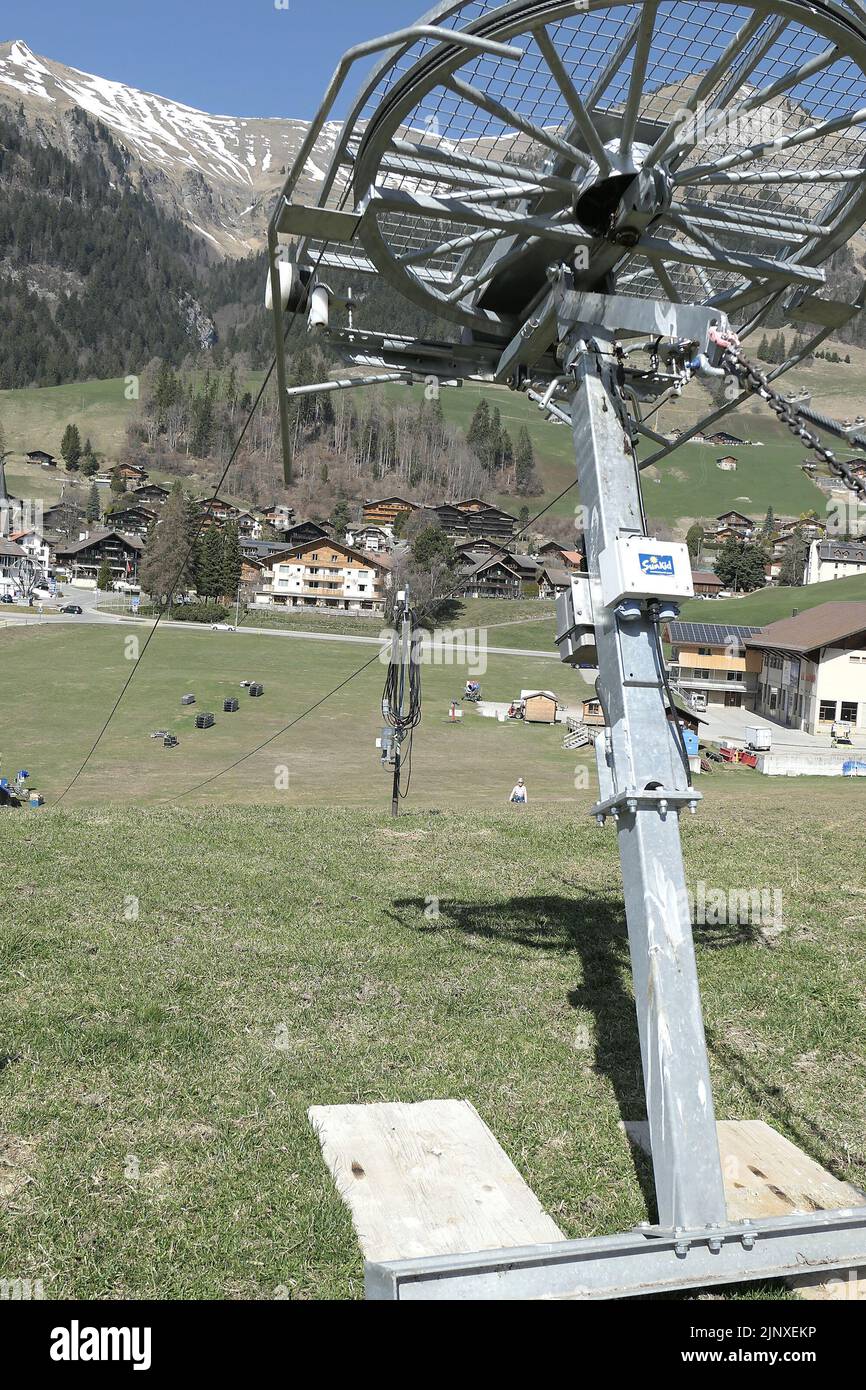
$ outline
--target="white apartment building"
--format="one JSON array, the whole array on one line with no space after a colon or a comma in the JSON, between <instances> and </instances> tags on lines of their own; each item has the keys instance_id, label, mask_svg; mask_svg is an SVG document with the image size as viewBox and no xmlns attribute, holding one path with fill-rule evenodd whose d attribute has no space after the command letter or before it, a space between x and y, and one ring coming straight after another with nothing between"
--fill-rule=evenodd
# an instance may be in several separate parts
<instances>
[{"instance_id":1,"label":"white apartment building","mask_svg":"<svg viewBox=\"0 0 866 1390\"><path fill-rule=\"evenodd\" d=\"M386 591L390 584L390 572L387 564L342 542L319 538L293 547L269 557L254 599L256 605L275 608L311 609L315 608L346 612L384 614Z\"/></svg>"},{"instance_id":2,"label":"white apartment building","mask_svg":"<svg viewBox=\"0 0 866 1390\"><path fill-rule=\"evenodd\" d=\"M866 541L854 542L827 540L814 540L810 546L804 581L807 585L846 577L857 574L866 574Z\"/></svg>"}]
</instances>

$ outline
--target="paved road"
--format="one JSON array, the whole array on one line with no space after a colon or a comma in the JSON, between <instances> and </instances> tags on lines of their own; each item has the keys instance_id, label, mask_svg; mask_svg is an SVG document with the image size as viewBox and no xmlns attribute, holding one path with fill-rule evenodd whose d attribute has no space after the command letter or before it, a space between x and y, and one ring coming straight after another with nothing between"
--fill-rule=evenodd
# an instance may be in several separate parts
<instances>
[{"instance_id":1,"label":"paved road","mask_svg":"<svg viewBox=\"0 0 866 1390\"><path fill-rule=\"evenodd\" d=\"M84 609L82 615L68 615L47 609L40 615L37 608L26 619L17 614L9 614L10 623L15 620L63 625L89 623L151 627L153 620L134 618L127 614L118 615L96 611L96 592L88 590L75 590L66 587L63 603L76 603ZM383 641L380 637L294 629L246 627L237 628L235 635L240 637L257 636L381 646ZM514 656L559 661L556 650L540 650L487 645L485 654ZM431 651L435 661L436 654L475 657L479 653L473 644L441 643L434 640ZM206 624L193 624L164 619L159 624L160 628L179 629L212 636L212 628Z\"/></svg>"}]
</instances>

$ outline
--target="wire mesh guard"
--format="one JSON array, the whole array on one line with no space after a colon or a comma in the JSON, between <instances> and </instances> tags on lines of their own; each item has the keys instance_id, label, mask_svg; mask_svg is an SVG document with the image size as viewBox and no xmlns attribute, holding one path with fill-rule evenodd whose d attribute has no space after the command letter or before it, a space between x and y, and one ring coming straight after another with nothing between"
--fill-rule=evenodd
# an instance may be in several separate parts
<instances>
[{"instance_id":1,"label":"wire mesh guard","mask_svg":"<svg viewBox=\"0 0 866 1390\"><path fill-rule=\"evenodd\" d=\"M446 319L504 339L539 294L550 262L567 261L583 271L583 287L719 307L746 330L783 297L821 290L820 264L866 221L866 33L857 4L751 4L590 0L526 0L504 5L472 0L437 6L424 20L522 49L520 62L479 54L428 37L391 52L372 74L342 130L318 201L321 208L343 204L365 212L352 245L306 240L299 250L326 265L382 274L409 299ZM640 171L649 195L643 220L624 231L616 223L619 196Z\"/></svg>"}]
</instances>

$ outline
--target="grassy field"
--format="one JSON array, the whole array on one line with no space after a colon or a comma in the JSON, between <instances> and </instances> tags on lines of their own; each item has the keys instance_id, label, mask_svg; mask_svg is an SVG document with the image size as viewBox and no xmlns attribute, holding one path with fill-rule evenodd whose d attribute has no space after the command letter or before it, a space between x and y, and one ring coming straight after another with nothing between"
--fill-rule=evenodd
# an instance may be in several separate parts
<instances>
[{"instance_id":1,"label":"grassy field","mask_svg":"<svg viewBox=\"0 0 866 1390\"><path fill-rule=\"evenodd\" d=\"M642 474L649 519L684 531L694 518L709 518L732 507L761 518L771 504L780 517L814 509L823 515L827 499L799 467L805 451L761 404L751 404L731 413L718 425L740 436L761 440L764 447L737 447L738 472L724 473L715 466L721 446L689 444ZM127 426L137 402L126 400L124 377L49 388L0 392L0 416L9 448L20 452L39 447L58 454L63 428L75 419L83 438L90 436L97 453L111 460L124 456ZM497 406L514 438L523 424L532 438L544 487L541 497L526 499L534 515L574 479L574 459L570 429L548 423L534 404L506 388L470 386L442 392L445 417L465 429L482 393ZM851 366L820 363L785 380L785 389L804 386L811 388L816 403L837 414L853 414L863 407L866 352L853 348ZM666 407L653 424L663 430L686 425L706 399L695 386L686 392L682 401ZM24 496L39 495L53 501L60 483L37 468L45 493L28 490L38 485L19 461L9 471L12 491ZM579 499L576 488L552 507L553 516L572 516ZM406 402L407 387L383 388L391 400ZM512 494L493 499L514 513L520 502ZM640 451L647 458L656 448L650 443ZM420 401L423 388L408 388Z\"/></svg>"},{"instance_id":2,"label":"grassy field","mask_svg":"<svg viewBox=\"0 0 866 1390\"><path fill-rule=\"evenodd\" d=\"M762 440L762 447L735 447L740 467L732 474L717 469L716 458L729 450L716 445L690 443L641 474L648 518L684 531L695 517L709 519L732 507L761 519L771 504L778 516L794 516L813 508L823 516L827 498L800 468L805 451L763 406L743 408L719 422L719 426L741 437ZM504 424L514 438L522 424L530 433L544 486L543 495L525 500L534 516L574 480L575 468L572 435L566 426L550 424L527 398L505 389L466 385L462 389L442 391L445 417L465 429L482 394L499 407ZM576 488L551 508L552 516L573 516L580 497ZM655 426L664 430L687 423L686 412L672 407ZM494 500L513 513L520 499L503 495ZM388 388L394 400L405 399L407 387ZM649 457L656 446L641 446L641 458ZM421 388L412 388L420 400Z\"/></svg>"},{"instance_id":3,"label":"grassy field","mask_svg":"<svg viewBox=\"0 0 866 1390\"><path fill-rule=\"evenodd\" d=\"M362 1273L357 1244L305 1115L310 1104L462 1097L474 1103L560 1227L572 1238L617 1231L655 1214L646 1163L632 1155L618 1124L644 1113L615 838L591 825L580 795L565 809L404 815L397 826L370 810L261 807L78 809L6 815L0 905L3 1130L0 1148L4 1275L43 1280L46 1298L348 1298L361 1296ZM698 927L697 946L717 1113L722 1118L764 1118L840 1177L864 1183L862 1035L866 845L863 785L798 783L768 797L765 780L711 781L700 816L684 824L688 881L723 886L781 888L784 920L772 926ZM138 796L137 774L124 795Z\"/></svg>"},{"instance_id":4,"label":"grassy field","mask_svg":"<svg viewBox=\"0 0 866 1390\"><path fill-rule=\"evenodd\" d=\"M78 424L82 440L89 436L97 453L116 457L121 456L125 445L127 423L137 409L137 402L126 399L126 378L95 380L54 387L0 391L0 417L8 447L21 453L40 448L59 458L61 438L66 425L72 420Z\"/></svg>"},{"instance_id":5,"label":"grassy field","mask_svg":"<svg viewBox=\"0 0 866 1390\"><path fill-rule=\"evenodd\" d=\"M69 795L74 804L106 800L148 803L168 799L221 770L258 744L279 735L260 752L207 788L200 796L221 802L366 805L389 796L388 775L381 770L374 742L381 729L380 700L385 671L372 647L296 638L215 633L207 629L158 631L89 769ZM144 641L150 628L120 625L10 628L0 631L0 699L4 707L3 767L27 767L48 801L63 788L89 749L130 671L126 640ZM561 752L562 730L544 726L500 725L469 710L459 726L448 722L448 705L461 694L470 669L455 658L455 664L423 667L425 715L413 756L412 799L420 807L489 806L504 801L518 774L527 777L535 795L552 802L568 800L573 792L574 758ZM528 687L552 688L563 703L580 700L588 688L581 678L551 659L490 656L488 670L478 673L488 699L509 700ZM371 658L373 665L285 735L278 732ZM148 734L163 727L179 735L180 747L168 750ZM240 688L241 679L262 679L265 697L253 701ZM195 713L212 709L218 720L211 730L194 729ZM242 699L239 713L222 714L223 698L234 693ZM182 708L179 700L188 691L197 694L196 706Z\"/></svg>"},{"instance_id":6,"label":"grassy field","mask_svg":"<svg viewBox=\"0 0 866 1390\"><path fill-rule=\"evenodd\" d=\"M795 609L801 611L829 602L850 601L866 601L866 575L856 575L847 578L793 588L773 587L759 590L744 596L727 600L693 600L683 604L681 616L684 620L710 622L733 622L743 625L763 625L791 616Z\"/></svg>"}]
</instances>

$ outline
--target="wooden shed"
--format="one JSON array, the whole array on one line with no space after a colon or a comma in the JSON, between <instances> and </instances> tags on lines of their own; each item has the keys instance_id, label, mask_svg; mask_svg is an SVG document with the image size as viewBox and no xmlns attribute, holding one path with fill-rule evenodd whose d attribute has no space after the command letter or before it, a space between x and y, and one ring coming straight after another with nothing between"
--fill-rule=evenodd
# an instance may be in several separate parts
<instances>
[{"instance_id":1,"label":"wooden shed","mask_svg":"<svg viewBox=\"0 0 866 1390\"><path fill-rule=\"evenodd\" d=\"M553 724L556 718L557 706L556 695L548 691L528 691L521 691L521 700L524 711L524 718L526 722Z\"/></svg>"}]
</instances>

